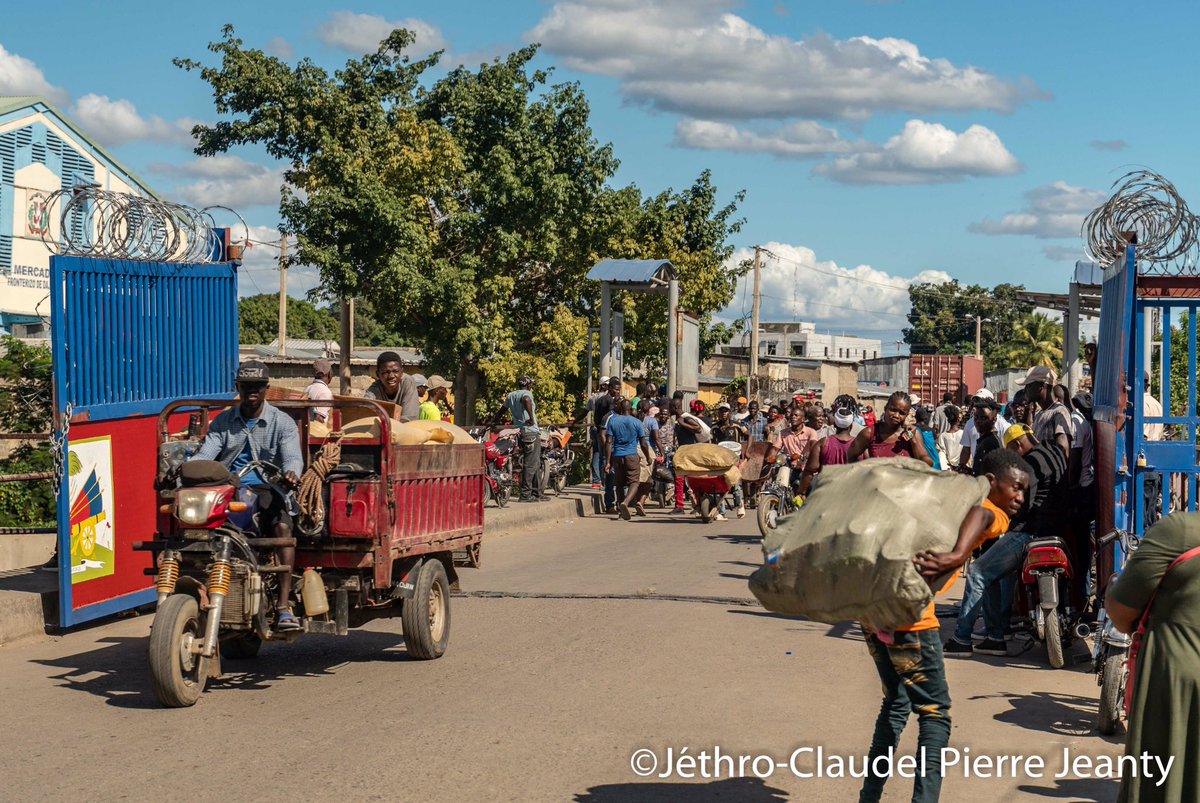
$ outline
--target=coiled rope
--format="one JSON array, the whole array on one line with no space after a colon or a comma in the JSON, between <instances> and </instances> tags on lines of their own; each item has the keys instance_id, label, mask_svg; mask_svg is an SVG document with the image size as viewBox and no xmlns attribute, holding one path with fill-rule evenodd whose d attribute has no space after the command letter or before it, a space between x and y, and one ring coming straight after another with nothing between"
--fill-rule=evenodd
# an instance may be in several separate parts
<instances>
[{"instance_id":1,"label":"coiled rope","mask_svg":"<svg viewBox=\"0 0 1200 803\"><path fill-rule=\"evenodd\" d=\"M323 445L320 454L314 458L301 478L296 495L302 518L301 529L310 534L318 533L324 527L326 511L322 490L327 477L341 463L341 431L331 432Z\"/></svg>"}]
</instances>

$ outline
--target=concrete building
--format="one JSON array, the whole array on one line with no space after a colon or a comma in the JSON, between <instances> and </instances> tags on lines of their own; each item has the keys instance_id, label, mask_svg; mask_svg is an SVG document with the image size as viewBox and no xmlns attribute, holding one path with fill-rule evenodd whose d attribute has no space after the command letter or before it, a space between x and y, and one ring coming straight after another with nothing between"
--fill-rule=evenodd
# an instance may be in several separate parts
<instances>
[{"instance_id":1,"label":"concrete building","mask_svg":"<svg viewBox=\"0 0 1200 803\"><path fill-rule=\"evenodd\" d=\"M858 374L856 365L831 361L765 357L760 361L761 397L771 399L790 398L794 393L813 391L818 399L829 405L840 394L856 395L858 385ZM745 354L718 353L703 361L700 369L701 401L715 402L724 387L738 377L746 377L749 372L749 356Z\"/></svg>"},{"instance_id":2,"label":"concrete building","mask_svg":"<svg viewBox=\"0 0 1200 803\"><path fill-rule=\"evenodd\" d=\"M56 239L60 237L56 212L47 208L48 197L57 189L83 185L97 185L103 189L154 197L152 190L44 99L30 96L0 97L0 332L21 337L47 336L50 282L49 267L50 251L42 238Z\"/></svg>"},{"instance_id":3,"label":"concrete building","mask_svg":"<svg viewBox=\"0 0 1200 803\"><path fill-rule=\"evenodd\" d=\"M854 363L879 357L882 352L882 341L854 336L817 333L815 323L807 322L760 322L759 333L759 357L770 357L796 358L846 363ZM725 349L738 353L747 353L750 345L750 332L745 332L734 339Z\"/></svg>"}]
</instances>

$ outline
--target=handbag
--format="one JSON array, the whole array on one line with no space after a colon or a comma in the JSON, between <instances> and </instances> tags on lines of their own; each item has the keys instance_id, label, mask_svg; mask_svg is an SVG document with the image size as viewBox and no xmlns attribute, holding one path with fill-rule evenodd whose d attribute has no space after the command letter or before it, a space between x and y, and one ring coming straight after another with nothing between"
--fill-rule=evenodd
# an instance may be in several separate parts
<instances>
[{"instance_id":1,"label":"handbag","mask_svg":"<svg viewBox=\"0 0 1200 803\"><path fill-rule=\"evenodd\" d=\"M1150 613L1158 592L1164 580L1177 565L1200 555L1200 547L1194 547L1176 558L1167 569L1138 620L1138 625L1132 637L1132 642L1127 663L1128 671L1125 692L1125 706L1127 712L1131 711L1137 664L1149 626Z\"/></svg>"}]
</instances>

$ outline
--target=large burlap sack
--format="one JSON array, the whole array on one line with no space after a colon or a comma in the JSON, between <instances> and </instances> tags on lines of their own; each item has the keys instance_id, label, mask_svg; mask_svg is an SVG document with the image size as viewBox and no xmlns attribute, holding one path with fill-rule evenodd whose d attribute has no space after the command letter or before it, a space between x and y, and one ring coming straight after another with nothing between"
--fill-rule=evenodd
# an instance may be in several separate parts
<instances>
[{"instance_id":1,"label":"large burlap sack","mask_svg":"<svg viewBox=\"0 0 1200 803\"><path fill-rule=\"evenodd\" d=\"M407 422L407 426L413 426L424 429L431 433L437 433L430 441L439 443L477 443L476 439L471 436L467 431L451 423L431 420L416 420Z\"/></svg>"},{"instance_id":2,"label":"large burlap sack","mask_svg":"<svg viewBox=\"0 0 1200 803\"><path fill-rule=\"evenodd\" d=\"M891 629L915 623L933 598L932 590L911 561L919 550L948 551L954 547L963 517L988 495L988 480L933 470L915 459L874 459L825 468L818 476L804 505L763 540L765 562L749 579L750 590L768 610L833 624L856 619L872 629Z\"/></svg>"},{"instance_id":3,"label":"large burlap sack","mask_svg":"<svg viewBox=\"0 0 1200 803\"><path fill-rule=\"evenodd\" d=\"M679 447L674 456L674 467L678 476L716 476L723 475L739 461L739 456L730 450L714 444L692 444Z\"/></svg>"}]
</instances>

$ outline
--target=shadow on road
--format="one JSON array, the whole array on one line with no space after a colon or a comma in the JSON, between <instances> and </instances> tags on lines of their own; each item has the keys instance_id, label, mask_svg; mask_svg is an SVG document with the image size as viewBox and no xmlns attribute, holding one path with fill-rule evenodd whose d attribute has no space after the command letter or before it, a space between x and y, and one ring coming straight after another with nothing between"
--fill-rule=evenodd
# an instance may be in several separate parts
<instances>
[{"instance_id":1,"label":"shadow on road","mask_svg":"<svg viewBox=\"0 0 1200 803\"><path fill-rule=\"evenodd\" d=\"M1124 744L1124 736L1100 736L1095 730L1098 703L1097 698L1043 691L1027 693L1003 693L971 696L970 700L1007 699L1012 707L993 716L996 721L1012 724L1031 730L1073 737L1094 735L1111 744Z\"/></svg>"},{"instance_id":2,"label":"shadow on road","mask_svg":"<svg viewBox=\"0 0 1200 803\"><path fill-rule=\"evenodd\" d=\"M307 636L296 644L269 643L264 645L258 658L249 660L222 659L223 676L208 682L208 689L261 690L289 677L312 677L335 674L337 667L350 663L386 660L409 660L406 651L396 649L403 644L403 637L397 633L357 630L347 637ZM50 678L61 682L59 687L89 693L105 699L107 704L124 708L154 708L159 706L152 693L147 657L148 637L110 637L98 642L99 648L61 658L36 660L37 664L66 670Z\"/></svg>"},{"instance_id":3,"label":"shadow on road","mask_svg":"<svg viewBox=\"0 0 1200 803\"><path fill-rule=\"evenodd\" d=\"M696 783L628 783L597 786L575 796L576 803L644 803L671 802L683 800L702 803L709 801L745 801L749 803L788 800L788 794L783 790L769 786L760 778L732 778L713 781L706 784Z\"/></svg>"},{"instance_id":4,"label":"shadow on road","mask_svg":"<svg viewBox=\"0 0 1200 803\"><path fill-rule=\"evenodd\" d=\"M1027 795L1058 799L1065 799L1087 803L1106 803L1115 799L1119 789L1119 782L1100 779L1066 779L1057 781L1054 788L1039 787L1027 784L1018 787L1020 792Z\"/></svg>"},{"instance_id":5,"label":"shadow on road","mask_svg":"<svg viewBox=\"0 0 1200 803\"><path fill-rule=\"evenodd\" d=\"M760 544L762 540L761 536L757 535L752 536L748 535L705 535L704 538L708 540L723 541L732 544Z\"/></svg>"}]
</instances>

